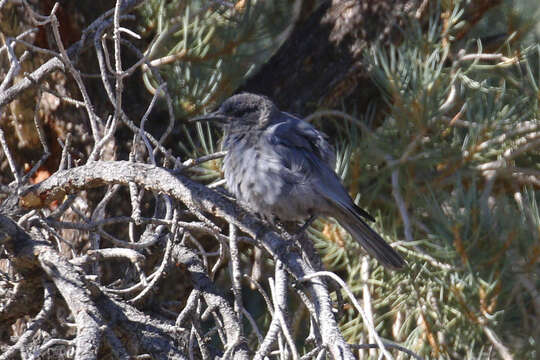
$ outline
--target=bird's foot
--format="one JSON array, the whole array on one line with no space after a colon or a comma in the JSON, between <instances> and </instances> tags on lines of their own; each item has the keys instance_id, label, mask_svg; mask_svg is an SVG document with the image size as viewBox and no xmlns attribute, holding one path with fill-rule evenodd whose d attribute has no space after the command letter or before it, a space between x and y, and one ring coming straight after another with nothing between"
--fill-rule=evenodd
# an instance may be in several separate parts
<instances>
[{"instance_id":1,"label":"bird's foot","mask_svg":"<svg viewBox=\"0 0 540 360\"><path fill-rule=\"evenodd\" d=\"M295 243L299 242L307 229L313 223L316 218L316 216L311 216L301 227L295 230L291 231L291 229L287 229L282 226L284 225L278 225L280 226L278 229L283 232L289 235L290 240Z\"/></svg>"}]
</instances>

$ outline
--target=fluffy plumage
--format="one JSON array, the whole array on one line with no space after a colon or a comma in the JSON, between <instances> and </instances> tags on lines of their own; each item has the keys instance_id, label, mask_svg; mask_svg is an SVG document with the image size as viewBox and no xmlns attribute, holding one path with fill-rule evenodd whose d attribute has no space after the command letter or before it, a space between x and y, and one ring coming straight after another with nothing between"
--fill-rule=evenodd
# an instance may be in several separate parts
<instances>
[{"instance_id":1,"label":"fluffy plumage","mask_svg":"<svg viewBox=\"0 0 540 360\"><path fill-rule=\"evenodd\" d=\"M333 170L335 163L335 154L324 135L308 123L296 117L281 111L266 97L244 93L228 98L216 112L206 115L205 119L214 119L220 121L225 131L223 146L228 152L225 157L223 166L227 187L236 197L253 211L272 221L297 221L320 215L334 217L370 255L378 259L381 264L391 269L398 269L403 267L405 263L399 254L388 245L365 221L375 221L368 213L355 205Z\"/></svg>"}]
</instances>

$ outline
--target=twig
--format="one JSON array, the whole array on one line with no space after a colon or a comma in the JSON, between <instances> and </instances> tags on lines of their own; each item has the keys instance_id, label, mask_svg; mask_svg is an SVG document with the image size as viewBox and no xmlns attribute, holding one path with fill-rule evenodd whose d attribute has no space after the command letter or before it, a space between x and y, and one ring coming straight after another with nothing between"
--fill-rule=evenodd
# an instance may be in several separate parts
<instances>
[{"instance_id":1,"label":"twig","mask_svg":"<svg viewBox=\"0 0 540 360\"><path fill-rule=\"evenodd\" d=\"M145 256L138 252L131 249L121 248L106 248L104 249L88 250L87 254L70 260L71 263L78 266L82 266L92 260L105 259L126 259L131 262L134 266L139 267L144 262Z\"/></svg>"},{"instance_id":2,"label":"twig","mask_svg":"<svg viewBox=\"0 0 540 360\"><path fill-rule=\"evenodd\" d=\"M151 354L153 358L160 358L167 354L169 358L181 359L185 358L185 352L176 346L177 341L187 342L187 338L175 327L173 323L155 317L151 317L132 306L124 302L116 300L107 296L100 296L95 299L97 304L107 318L114 322L110 326L116 328L120 331L129 333L141 346L138 352L146 352Z\"/></svg>"},{"instance_id":3,"label":"twig","mask_svg":"<svg viewBox=\"0 0 540 360\"><path fill-rule=\"evenodd\" d=\"M102 81L110 102L115 108L115 119L118 116L135 134L139 134L141 131L127 116L122 109L117 107L116 97L113 93L112 87L107 78L107 67L111 73L116 73L110 67L108 60L109 58L106 45L104 39L101 35L110 24L104 23L99 27L94 36L94 45L98 59ZM162 154L174 161L175 160L166 150L161 144L172 130L174 126L174 116L172 104L172 100L166 89L166 84L162 79L158 72L153 71L154 76L160 81L160 85L161 91L157 91L154 96L162 95L161 92L164 94L167 104L169 115L169 123L167 129L158 141L152 135L145 132L145 136ZM134 67L147 60L144 55L128 42L122 41L122 43L126 45L139 56L141 60ZM114 76L120 76L119 73Z\"/></svg>"},{"instance_id":4,"label":"twig","mask_svg":"<svg viewBox=\"0 0 540 360\"><path fill-rule=\"evenodd\" d=\"M23 38L38 31L38 28L31 28L23 32L16 36L13 40L16 42L22 41ZM5 44L1 47L0 48L0 55L3 51L7 51L8 49L7 44Z\"/></svg>"},{"instance_id":5,"label":"twig","mask_svg":"<svg viewBox=\"0 0 540 360\"><path fill-rule=\"evenodd\" d=\"M500 340L494 331L486 325L485 324L481 324L483 331L494 346L503 360L512 360L513 358L509 351Z\"/></svg>"},{"instance_id":6,"label":"twig","mask_svg":"<svg viewBox=\"0 0 540 360\"><path fill-rule=\"evenodd\" d=\"M273 315L273 307L269 297L266 292L259 283L246 274L243 274L243 277L249 280L255 287L259 292L263 298L267 307L268 312L269 310L270 315Z\"/></svg>"},{"instance_id":7,"label":"twig","mask_svg":"<svg viewBox=\"0 0 540 360\"><path fill-rule=\"evenodd\" d=\"M183 323L190 317L191 317L198 305L201 294L199 290L193 289L188 298L186 304L184 308L180 313L177 318L175 324L178 327L182 327Z\"/></svg>"},{"instance_id":8,"label":"twig","mask_svg":"<svg viewBox=\"0 0 540 360\"><path fill-rule=\"evenodd\" d=\"M196 246L199 251L199 254L202 256L203 262L204 267L207 268L209 264L208 263L208 257L206 256L206 252L204 248L200 242L194 237L189 233L187 233L187 237L186 238L190 240Z\"/></svg>"},{"instance_id":9,"label":"twig","mask_svg":"<svg viewBox=\"0 0 540 360\"><path fill-rule=\"evenodd\" d=\"M439 111L442 115L443 114L450 110L454 105L457 93L455 83L452 83L449 94L448 94L447 98L443 104L439 107Z\"/></svg>"},{"instance_id":10,"label":"twig","mask_svg":"<svg viewBox=\"0 0 540 360\"><path fill-rule=\"evenodd\" d=\"M35 353L42 353L49 348L53 346L59 345L70 346L75 346L75 342L72 340L54 338L49 340L44 344L40 346L39 351L36 351L30 359L37 359L39 355Z\"/></svg>"},{"instance_id":11,"label":"twig","mask_svg":"<svg viewBox=\"0 0 540 360\"><path fill-rule=\"evenodd\" d=\"M94 108L82 79L79 71L73 65L61 39L58 20L54 12L51 12L50 19L54 37L60 53L60 57L77 84L82 96L89 119L93 137L95 142L99 142L100 136L98 124L102 121L95 113L93 110ZM55 8L58 4L56 2Z\"/></svg>"},{"instance_id":12,"label":"twig","mask_svg":"<svg viewBox=\"0 0 540 360\"><path fill-rule=\"evenodd\" d=\"M501 54L478 53L473 53L475 54L467 54L459 57L459 62L469 61L488 60L486 61L498 60L502 61L501 64L509 65L518 62L518 61L517 57L511 58L506 57Z\"/></svg>"},{"instance_id":13,"label":"twig","mask_svg":"<svg viewBox=\"0 0 540 360\"><path fill-rule=\"evenodd\" d=\"M133 292L138 291L143 288L147 286L148 286L148 281L151 281L157 274L157 272L155 272L146 277L145 275L144 281L141 279L135 284L126 288L119 289L108 287L101 287L103 291L104 291L111 294L129 294Z\"/></svg>"},{"instance_id":14,"label":"twig","mask_svg":"<svg viewBox=\"0 0 540 360\"><path fill-rule=\"evenodd\" d=\"M391 178L392 180L392 194L398 206L399 211L403 221L404 227L405 239L409 242L413 241L412 232L412 228L406 205L401 195L399 187L399 169L395 168L392 172ZM387 156L387 162L392 160Z\"/></svg>"},{"instance_id":15,"label":"twig","mask_svg":"<svg viewBox=\"0 0 540 360\"><path fill-rule=\"evenodd\" d=\"M5 138L3 130L0 127L0 143L2 147L5 156L8 161L9 166L12 173L15 179L18 188L22 185L22 179L20 176L19 172L17 170L14 159L8 146Z\"/></svg>"},{"instance_id":16,"label":"twig","mask_svg":"<svg viewBox=\"0 0 540 360\"><path fill-rule=\"evenodd\" d=\"M176 244L173 248L172 255L176 262L184 264L190 274L195 288L200 291L205 301L210 309L218 309L223 323L220 327L226 332L226 347L229 351L233 351L239 358L248 359L247 350L247 345L241 334L240 324L236 321L237 317L232 307L221 293L210 280L207 275L207 271L199 259L192 250L180 244Z\"/></svg>"},{"instance_id":17,"label":"twig","mask_svg":"<svg viewBox=\"0 0 540 360\"><path fill-rule=\"evenodd\" d=\"M199 347L201 354L203 360L211 360L212 357L208 348L206 345L206 342L202 335L202 329L198 318L194 317L192 319L192 330L190 337L190 342L192 341L192 333L196 337ZM190 359L195 357L190 351ZM193 346L190 344L190 350Z\"/></svg>"},{"instance_id":18,"label":"twig","mask_svg":"<svg viewBox=\"0 0 540 360\"><path fill-rule=\"evenodd\" d=\"M40 224L43 229L53 235L53 237L59 241L60 242L66 244L72 251L73 249L73 244L63 238L55 229L51 227L44 221L40 218L36 218L36 222ZM58 242L58 249L62 249L61 248Z\"/></svg>"},{"instance_id":19,"label":"twig","mask_svg":"<svg viewBox=\"0 0 540 360\"><path fill-rule=\"evenodd\" d=\"M221 266L225 260L225 246L224 246L222 241L220 241L218 253L218 258L212 267L210 274L210 278L213 280L218 270Z\"/></svg>"},{"instance_id":20,"label":"twig","mask_svg":"<svg viewBox=\"0 0 540 360\"><path fill-rule=\"evenodd\" d=\"M141 224L141 214L140 201L139 192L137 186L134 182L130 182L128 185L131 207L132 211L131 216L135 221L129 223L129 237L131 242L136 242L134 233L135 231L134 227ZM130 154L130 161L134 161L132 154ZM144 192L143 188L140 193L142 195Z\"/></svg>"},{"instance_id":21,"label":"twig","mask_svg":"<svg viewBox=\"0 0 540 360\"><path fill-rule=\"evenodd\" d=\"M43 154L41 157L27 174L23 177L22 181L26 183L30 177L32 177L39 168L43 165L50 155L50 151L42 125L42 124L39 118L39 108L42 95L42 88L40 87L37 94L36 99L36 103L34 111L34 124L41 144L43 148Z\"/></svg>"},{"instance_id":22,"label":"twig","mask_svg":"<svg viewBox=\"0 0 540 360\"><path fill-rule=\"evenodd\" d=\"M181 169L185 168L189 168L200 164L204 162L224 157L225 156L227 152L225 151L220 151L222 152L218 152L200 157L196 159L189 159L184 162L183 161L182 167Z\"/></svg>"},{"instance_id":23,"label":"twig","mask_svg":"<svg viewBox=\"0 0 540 360\"><path fill-rule=\"evenodd\" d=\"M278 316L274 316L275 307L271 304L269 299L267 300L268 297L263 295L266 301L268 301L267 305L271 311L272 319L263 341L258 348L254 357L254 360L262 360L266 355L270 349L277 340L279 332L280 326L280 322ZM276 276L273 288L274 288L274 292L286 293L287 289L287 279L281 271L280 273L276 273Z\"/></svg>"},{"instance_id":24,"label":"twig","mask_svg":"<svg viewBox=\"0 0 540 360\"><path fill-rule=\"evenodd\" d=\"M274 312L273 317L277 317L281 328L281 331L285 338L289 346L290 352L291 350L293 360L297 360L299 358L297 349L293 339L290 332L289 327L286 320L286 311L287 297L286 286L285 291L278 292L274 285L273 281L269 278L269 284L272 291L271 294L274 301ZM287 284L286 278L286 274L281 263L282 262L277 261L275 266L276 268L275 275L276 273L276 280L278 277L282 277L285 279L283 281L285 285Z\"/></svg>"},{"instance_id":25,"label":"twig","mask_svg":"<svg viewBox=\"0 0 540 360\"><path fill-rule=\"evenodd\" d=\"M162 91L166 84L164 83L158 87L158 89L152 98L151 102L141 120L140 125L140 130L137 134L137 142L139 137L142 139L147 149L150 160L152 164L157 165L154 154L155 149L153 149L149 142L146 131L144 129L146 121L154 106L156 102L159 95L162 95Z\"/></svg>"},{"instance_id":26,"label":"twig","mask_svg":"<svg viewBox=\"0 0 540 360\"><path fill-rule=\"evenodd\" d=\"M58 169L60 171L65 170L65 169L70 167L70 165L71 165L69 160L70 156L69 155L69 151L71 143L71 133L68 133L66 137L65 144L63 144L62 152L60 163Z\"/></svg>"},{"instance_id":27,"label":"twig","mask_svg":"<svg viewBox=\"0 0 540 360\"><path fill-rule=\"evenodd\" d=\"M140 302L150 291L161 277L163 273L168 265L170 261L173 244L177 242L178 233L182 231L182 229L178 229L178 226L176 221L178 218L177 212L178 211L174 210L173 220L175 220L171 230L171 234L168 239L166 249L161 263L154 277L145 289L135 297L129 301L133 304Z\"/></svg>"},{"instance_id":28,"label":"twig","mask_svg":"<svg viewBox=\"0 0 540 360\"><path fill-rule=\"evenodd\" d=\"M235 299L234 306L235 310L237 314L239 323L242 323L242 311L243 307L241 285L242 273L241 275L239 253L237 239L237 230L235 225L231 223L229 226L229 241L230 263L230 267L232 283L232 288Z\"/></svg>"},{"instance_id":29,"label":"twig","mask_svg":"<svg viewBox=\"0 0 540 360\"><path fill-rule=\"evenodd\" d=\"M244 308L242 308L243 315L244 315L250 324L252 328L253 332L254 331L257 338L259 344L261 344L263 342L263 338L261 333L258 327L256 322L253 318L251 314Z\"/></svg>"},{"instance_id":30,"label":"twig","mask_svg":"<svg viewBox=\"0 0 540 360\"><path fill-rule=\"evenodd\" d=\"M95 161L99 159L101 154L100 153L103 147L112 140L118 124L118 118L113 116L112 121L108 121L105 127L105 134L101 139L96 139L95 144L88 158L87 162Z\"/></svg>"},{"instance_id":31,"label":"twig","mask_svg":"<svg viewBox=\"0 0 540 360\"><path fill-rule=\"evenodd\" d=\"M15 84L0 93L0 109L4 106L12 101L25 91L30 88L35 86L45 79L46 76L57 70L64 70L64 63L57 57L51 59L26 76Z\"/></svg>"},{"instance_id":32,"label":"twig","mask_svg":"<svg viewBox=\"0 0 540 360\"><path fill-rule=\"evenodd\" d=\"M516 145L521 145L517 148L508 149L504 154L504 158L508 161L512 160L524 153L535 149L540 147L540 131L521 138L516 140Z\"/></svg>"},{"instance_id":33,"label":"twig","mask_svg":"<svg viewBox=\"0 0 540 360\"><path fill-rule=\"evenodd\" d=\"M43 282L44 290L44 300L42 308L33 320L28 324L25 332L20 336L15 344L11 346L0 355L0 360L5 360L15 355L24 345L30 341L37 331L41 328L43 324L51 314L54 306L54 289L51 283L47 282Z\"/></svg>"},{"instance_id":34,"label":"twig","mask_svg":"<svg viewBox=\"0 0 540 360\"><path fill-rule=\"evenodd\" d=\"M175 117L173 107L173 103L172 98L167 89L167 84L159 72L156 68L150 66L150 69L154 77L158 82L166 101L169 118L169 122L167 127L163 134L159 137L158 144L162 144L165 140L172 132L174 128L175 124ZM142 66L144 72L144 65L148 65L148 58L136 47L126 40L122 40L123 45L124 45L138 56L140 60L135 64L131 67L134 71L136 65L139 66L141 62L145 62ZM162 150L156 146L156 150ZM155 88L153 92L157 92ZM130 72L130 69L126 70Z\"/></svg>"},{"instance_id":35,"label":"twig","mask_svg":"<svg viewBox=\"0 0 540 360\"><path fill-rule=\"evenodd\" d=\"M506 131L500 135L489 139L483 142L476 146L476 150L484 150L489 148L497 144L501 144L510 139L511 137L528 133L532 133L540 129L540 123L529 123L525 124L519 123L515 125L515 128L509 131ZM537 135L539 133L534 133Z\"/></svg>"},{"instance_id":36,"label":"twig","mask_svg":"<svg viewBox=\"0 0 540 360\"><path fill-rule=\"evenodd\" d=\"M373 314L371 300L371 295L369 287L369 279L370 275L369 270L369 260L367 256L363 256L361 260L361 279L363 283L362 288L362 293L364 309L367 318L369 318L370 323L373 323ZM371 342L375 340L371 331L369 334L369 341ZM375 352L370 352L370 356L376 356Z\"/></svg>"},{"instance_id":37,"label":"twig","mask_svg":"<svg viewBox=\"0 0 540 360\"><path fill-rule=\"evenodd\" d=\"M65 301L73 315L77 328L77 335L75 339L76 348L75 357L78 359L97 359L97 355L99 350L105 322L91 298L89 291L81 277L75 268L70 263L49 247L44 247L38 256L39 263L55 284Z\"/></svg>"},{"instance_id":38,"label":"twig","mask_svg":"<svg viewBox=\"0 0 540 360\"><path fill-rule=\"evenodd\" d=\"M308 281L316 277L322 277L324 276L329 277L338 283L345 291L356 309L360 314L368 330L372 335L382 352L384 356L388 359L394 359L391 355L386 349L381 339L377 333L375 329L374 325L371 321L366 315L362 308L356 299L352 291L348 287L342 279L335 274L331 272L325 271L319 271L308 275L296 280L302 282Z\"/></svg>"},{"instance_id":39,"label":"twig","mask_svg":"<svg viewBox=\"0 0 540 360\"><path fill-rule=\"evenodd\" d=\"M383 342L386 347L389 348L393 348L403 352L413 357L418 360L424 360L423 358L414 352L402 346L388 341L389 340L384 340ZM379 348L378 344L348 344L352 347L356 349L375 349Z\"/></svg>"},{"instance_id":40,"label":"twig","mask_svg":"<svg viewBox=\"0 0 540 360\"><path fill-rule=\"evenodd\" d=\"M7 49L8 57L10 64L9 70L0 84L0 93L4 91L6 87L10 84L14 77L20 72L21 66L20 62L17 58L13 49L12 45L13 41L9 38L5 40L5 48Z\"/></svg>"}]
</instances>

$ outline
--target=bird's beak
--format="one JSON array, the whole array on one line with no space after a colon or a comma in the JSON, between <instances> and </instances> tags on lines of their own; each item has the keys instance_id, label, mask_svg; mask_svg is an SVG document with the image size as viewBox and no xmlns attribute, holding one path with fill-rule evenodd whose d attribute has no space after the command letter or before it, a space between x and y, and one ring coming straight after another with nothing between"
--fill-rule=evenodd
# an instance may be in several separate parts
<instances>
[{"instance_id":1,"label":"bird's beak","mask_svg":"<svg viewBox=\"0 0 540 360\"><path fill-rule=\"evenodd\" d=\"M215 121L219 123L226 123L229 119L229 117L224 115L217 111L215 111L210 113L190 119L189 122L211 121Z\"/></svg>"}]
</instances>

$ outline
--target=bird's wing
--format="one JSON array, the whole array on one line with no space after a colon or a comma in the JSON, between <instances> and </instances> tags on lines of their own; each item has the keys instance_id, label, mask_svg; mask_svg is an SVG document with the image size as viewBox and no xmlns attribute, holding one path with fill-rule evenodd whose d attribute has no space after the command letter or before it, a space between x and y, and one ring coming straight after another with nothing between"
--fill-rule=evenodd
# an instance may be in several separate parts
<instances>
[{"instance_id":1,"label":"bird's wing","mask_svg":"<svg viewBox=\"0 0 540 360\"><path fill-rule=\"evenodd\" d=\"M309 181L310 185L319 195L342 208L358 214L368 220L374 221L373 217L362 209L356 206L341 183L333 168L335 161L335 154L323 135L308 123L296 118L287 118L286 121L272 125L265 133L266 138L272 145L272 150L280 159L287 169L287 173L281 175L295 182Z\"/></svg>"},{"instance_id":2,"label":"bird's wing","mask_svg":"<svg viewBox=\"0 0 540 360\"><path fill-rule=\"evenodd\" d=\"M280 122L272 126L270 133L272 142L295 148L302 149L317 156L321 160L332 169L335 167L336 157L332 146L328 143L326 135L320 132L308 123L287 113L282 112Z\"/></svg>"}]
</instances>

